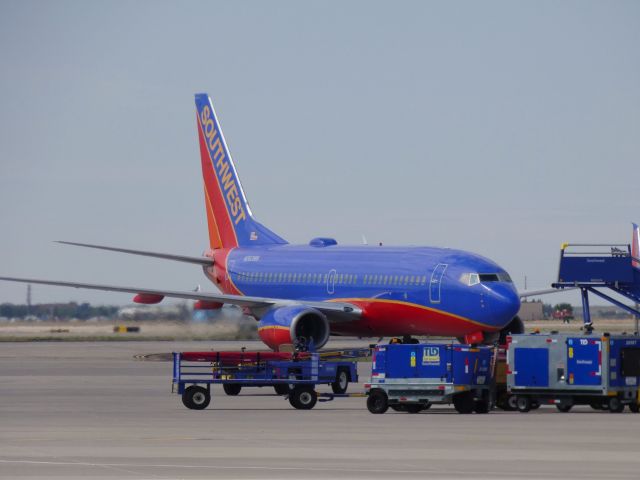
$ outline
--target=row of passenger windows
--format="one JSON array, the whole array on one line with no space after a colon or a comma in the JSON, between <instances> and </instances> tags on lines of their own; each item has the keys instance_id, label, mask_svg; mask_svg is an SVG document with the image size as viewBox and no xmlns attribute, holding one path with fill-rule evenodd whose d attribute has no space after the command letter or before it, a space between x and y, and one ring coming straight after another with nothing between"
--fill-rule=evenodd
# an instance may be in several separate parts
<instances>
[{"instance_id":1,"label":"row of passenger windows","mask_svg":"<svg viewBox=\"0 0 640 480\"><path fill-rule=\"evenodd\" d=\"M236 275L239 280L249 283L283 283L306 284L326 284L329 278L329 274L312 273L256 272L251 272L247 273L237 273ZM427 280L427 276L405 275L373 275L341 274L335 273L334 285L354 285L359 283L359 279L362 285L407 285L411 286L426 285Z\"/></svg>"}]
</instances>

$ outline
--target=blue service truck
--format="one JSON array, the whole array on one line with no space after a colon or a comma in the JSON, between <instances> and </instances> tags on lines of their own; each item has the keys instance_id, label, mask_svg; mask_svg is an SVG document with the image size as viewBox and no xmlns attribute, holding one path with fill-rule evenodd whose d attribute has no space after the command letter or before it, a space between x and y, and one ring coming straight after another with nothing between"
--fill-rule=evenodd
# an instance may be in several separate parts
<instances>
[{"instance_id":1,"label":"blue service truck","mask_svg":"<svg viewBox=\"0 0 640 480\"><path fill-rule=\"evenodd\" d=\"M378 414L386 412L388 408L398 411L416 413L429 408L434 404L453 404L458 413L487 413L491 407L491 391L495 366L494 348L461 345L428 343L430 344L393 344L376 346L373 353L371 383L364 385L368 395L367 407L371 413Z\"/></svg>"},{"instance_id":2,"label":"blue service truck","mask_svg":"<svg viewBox=\"0 0 640 480\"><path fill-rule=\"evenodd\" d=\"M593 408L618 413L627 405L632 412L638 413L640 372L640 337L628 335L580 335L552 333L548 334L521 334L508 337L507 362L507 389L516 408L521 412L528 412L533 406L543 404L555 404L559 411L567 412L575 405L589 405Z\"/></svg>"}]
</instances>

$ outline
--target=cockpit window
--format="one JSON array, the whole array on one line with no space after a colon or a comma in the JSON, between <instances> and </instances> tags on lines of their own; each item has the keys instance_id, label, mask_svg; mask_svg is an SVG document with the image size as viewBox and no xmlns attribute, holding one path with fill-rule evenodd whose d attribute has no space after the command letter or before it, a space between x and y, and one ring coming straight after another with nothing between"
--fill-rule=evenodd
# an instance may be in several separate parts
<instances>
[{"instance_id":1,"label":"cockpit window","mask_svg":"<svg viewBox=\"0 0 640 480\"><path fill-rule=\"evenodd\" d=\"M460 282L466 285L471 286L475 285L479 283L501 282L512 283L510 276L505 272L501 272L499 273L484 273L480 274L476 273L465 273L460 276Z\"/></svg>"},{"instance_id":2,"label":"cockpit window","mask_svg":"<svg viewBox=\"0 0 640 480\"><path fill-rule=\"evenodd\" d=\"M481 283L482 282L498 282L499 280L498 275L496 274L481 274L479 275Z\"/></svg>"},{"instance_id":3,"label":"cockpit window","mask_svg":"<svg viewBox=\"0 0 640 480\"><path fill-rule=\"evenodd\" d=\"M500 273L484 274L479 274L480 280L482 282L501 282L512 283L512 280L507 272L500 272Z\"/></svg>"},{"instance_id":4,"label":"cockpit window","mask_svg":"<svg viewBox=\"0 0 640 480\"><path fill-rule=\"evenodd\" d=\"M480 283L479 275L476 273L466 273L461 275L460 280L463 284L470 286Z\"/></svg>"}]
</instances>

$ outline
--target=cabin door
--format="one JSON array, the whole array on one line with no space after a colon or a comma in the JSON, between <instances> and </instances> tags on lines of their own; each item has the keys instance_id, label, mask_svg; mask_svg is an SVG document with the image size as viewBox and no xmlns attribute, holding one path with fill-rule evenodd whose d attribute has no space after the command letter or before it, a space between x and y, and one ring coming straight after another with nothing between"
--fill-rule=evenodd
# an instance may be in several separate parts
<instances>
[{"instance_id":1,"label":"cabin door","mask_svg":"<svg viewBox=\"0 0 640 480\"><path fill-rule=\"evenodd\" d=\"M335 290L335 285L336 271L337 270L334 269L330 270L327 276L327 283L326 287L327 289L327 293L331 295L334 294Z\"/></svg>"},{"instance_id":2,"label":"cabin door","mask_svg":"<svg viewBox=\"0 0 640 480\"><path fill-rule=\"evenodd\" d=\"M444 273L448 265L446 264L438 264L431 275L429 292L430 300L431 304L437 304L441 302L441 284Z\"/></svg>"}]
</instances>

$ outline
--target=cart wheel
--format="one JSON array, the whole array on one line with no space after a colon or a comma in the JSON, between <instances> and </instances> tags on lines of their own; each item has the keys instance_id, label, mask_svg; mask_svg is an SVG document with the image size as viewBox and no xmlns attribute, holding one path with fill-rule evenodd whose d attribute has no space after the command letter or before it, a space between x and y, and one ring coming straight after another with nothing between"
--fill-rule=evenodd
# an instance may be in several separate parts
<instances>
[{"instance_id":1,"label":"cart wheel","mask_svg":"<svg viewBox=\"0 0 640 480\"><path fill-rule=\"evenodd\" d=\"M518 396L516 398L516 406L518 410L519 411L523 413L530 411L531 407L531 401L528 397Z\"/></svg>"},{"instance_id":2,"label":"cart wheel","mask_svg":"<svg viewBox=\"0 0 640 480\"><path fill-rule=\"evenodd\" d=\"M476 400L474 404L474 411L479 414L485 414L489 412L490 411L490 407L489 400L487 399L483 399L481 400Z\"/></svg>"},{"instance_id":3,"label":"cart wheel","mask_svg":"<svg viewBox=\"0 0 640 480\"><path fill-rule=\"evenodd\" d=\"M638 413L640 410L640 405L637 403L631 403L627 406L629 406L630 411L634 413Z\"/></svg>"},{"instance_id":4,"label":"cart wheel","mask_svg":"<svg viewBox=\"0 0 640 480\"><path fill-rule=\"evenodd\" d=\"M611 397L608 402L608 408L610 412L615 413L620 413L622 412L624 408L624 404L622 403L618 397Z\"/></svg>"},{"instance_id":5,"label":"cart wheel","mask_svg":"<svg viewBox=\"0 0 640 480\"><path fill-rule=\"evenodd\" d=\"M333 393L338 394L344 394L347 390L349 383L349 376L346 370L340 369L337 374L336 380L331 384L332 389Z\"/></svg>"},{"instance_id":6,"label":"cart wheel","mask_svg":"<svg viewBox=\"0 0 640 480\"><path fill-rule=\"evenodd\" d=\"M573 406L573 404L571 400L565 399L561 399L558 404L556 402L556 407L558 411L565 413L569 412Z\"/></svg>"},{"instance_id":7,"label":"cart wheel","mask_svg":"<svg viewBox=\"0 0 640 480\"><path fill-rule=\"evenodd\" d=\"M190 409L200 410L204 409L209 405L211 398L209 391L206 388L198 386L189 386L184 392L182 396L182 401L185 406Z\"/></svg>"},{"instance_id":8,"label":"cart wheel","mask_svg":"<svg viewBox=\"0 0 640 480\"><path fill-rule=\"evenodd\" d=\"M382 414L386 412L389 406L388 403L388 399L387 394L382 390L377 388L372 390L371 390L367 399L367 407L370 413L377 414Z\"/></svg>"},{"instance_id":9,"label":"cart wheel","mask_svg":"<svg viewBox=\"0 0 640 480\"><path fill-rule=\"evenodd\" d=\"M309 386L299 386L294 388L289 397L290 404L297 409L303 409L307 410L312 409L315 405L317 401L317 395L313 387Z\"/></svg>"},{"instance_id":10,"label":"cart wheel","mask_svg":"<svg viewBox=\"0 0 640 480\"><path fill-rule=\"evenodd\" d=\"M274 384L274 389L277 395L285 395L289 394L290 390L288 384L276 384L275 386Z\"/></svg>"},{"instance_id":11,"label":"cart wheel","mask_svg":"<svg viewBox=\"0 0 640 480\"><path fill-rule=\"evenodd\" d=\"M464 414L468 414L472 413L474 409L475 403L472 392L463 392L459 393L453 397L453 403L454 407L458 413Z\"/></svg>"},{"instance_id":12,"label":"cart wheel","mask_svg":"<svg viewBox=\"0 0 640 480\"><path fill-rule=\"evenodd\" d=\"M242 386L238 384L223 384L223 389L226 394L230 396L236 396L241 392Z\"/></svg>"}]
</instances>

